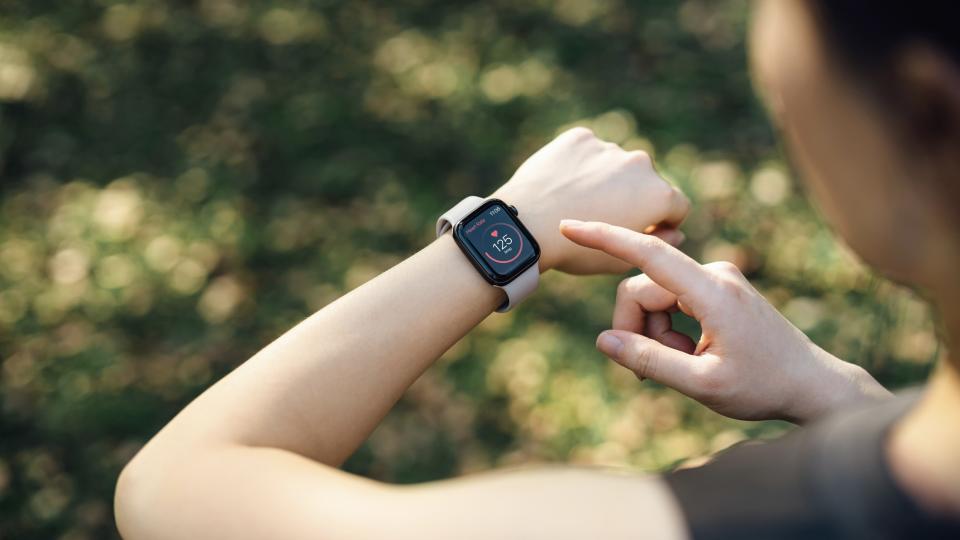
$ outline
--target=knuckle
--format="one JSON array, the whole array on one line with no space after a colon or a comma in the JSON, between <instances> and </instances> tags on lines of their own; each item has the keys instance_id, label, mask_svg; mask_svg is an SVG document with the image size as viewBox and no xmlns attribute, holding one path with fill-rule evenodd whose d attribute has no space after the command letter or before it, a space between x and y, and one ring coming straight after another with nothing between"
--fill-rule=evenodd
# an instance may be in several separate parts
<instances>
[{"instance_id":1,"label":"knuckle","mask_svg":"<svg viewBox=\"0 0 960 540\"><path fill-rule=\"evenodd\" d=\"M592 222L592 226L595 228L595 232L602 236L605 239L609 240L614 231L611 225L607 223L603 222Z\"/></svg>"},{"instance_id":2,"label":"knuckle","mask_svg":"<svg viewBox=\"0 0 960 540\"><path fill-rule=\"evenodd\" d=\"M743 299L747 291L746 280L741 271L736 265L728 261L718 261L707 265L713 275L715 284L720 293L737 300Z\"/></svg>"},{"instance_id":3,"label":"knuckle","mask_svg":"<svg viewBox=\"0 0 960 540\"><path fill-rule=\"evenodd\" d=\"M637 235L633 240L632 249L634 258L641 270L649 261L651 257L651 249L653 246L652 239L660 240L650 235Z\"/></svg>"},{"instance_id":4,"label":"knuckle","mask_svg":"<svg viewBox=\"0 0 960 540\"><path fill-rule=\"evenodd\" d=\"M632 289L632 278L627 278L622 280L621 280L617 287L617 297L619 298L627 296L631 293Z\"/></svg>"},{"instance_id":5,"label":"knuckle","mask_svg":"<svg viewBox=\"0 0 960 540\"><path fill-rule=\"evenodd\" d=\"M634 234L633 237L635 246L638 250L649 251L654 251L659 250L663 242L659 237L648 234Z\"/></svg>"},{"instance_id":6,"label":"knuckle","mask_svg":"<svg viewBox=\"0 0 960 540\"><path fill-rule=\"evenodd\" d=\"M663 199L666 204L671 204L678 195L677 191L666 181L661 179L658 191L659 196Z\"/></svg>"},{"instance_id":7,"label":"knuckle","mask_svg":"<svg viewBox=\"0 0 960 540\"><path fill-rule=\"evenodd\" d=\"M740 271L738 267L729 261L716 261L703 264L702 267L708 271L713 287L717 292L722 294L731 293L736 289L740 287Z\"/></svg>"},{"instance_id":8,"label":"knuckle","mask_svg":"<svg viewBox=\"0 0 960 540\"><path fill-rule=\"evenodd\" d=\"M679 208L681 208L684 214L688 213L691 207L691 203L687 195L678 188L674 186L671 186L673 201Z\"/></svg>"},{"instance_id":9,"label":"knuckle","mask_svg":"<svg viewBox=\"0 0 960 540\"><path fill-rule=\"evenodd\" d=\"M650 197L664 207L669 208L673 206L680 194L669 182L658 176L654 175L646 182L644 189L647 197Z\"/></svg>"},{"instance_id":10,"label":"knuckle","mask_svg":"<svg viewBox=\"0 0 960 540\"><path fill-rule=\"evenodd\" d=\"M596 138L594 132L589 128L581 126L577 126L567 130L563 135L575 140L581 141Z\"/></svg>"},{"instance_id":11,"label":"knuckle","mask_svg":"<svg viewBox=\"0 0 960 540\"><path fill-rule=\"evenodd\" d=\"M717 276L716 282L716 286L721 294L729 298L739 300L742 295L742 289L739 281L727 275Z\"/></svg>"},{"instance_id":12,"label":"knuckle","mask_svg":"<svg viewBox=\"0 0 960 540\"><path fill-rule=\"evenodd\" d=\"M742 274L738 266L729 261L718 261L707 264L711 270L719 274L729 277L740 277Z\"/></svg>"},{"instance_id":13,"label":"knuckle","mask_svg":"<svg viewBox=\"0 0 960 540\"><path fill-rule=\"evenodd\" d=\"M617 299L624 299L638 295L642 290L650 281L646 275L638 275L622 279L617 287Z\"/></svg>"},{"instance_id":14,"label":"knuckle","mask_svg":"<svg viewBox=\"0 0 960 540\"><path fill-rule=\"evenodd\" d=\"M605 222L598 222L604 237L615 243L622 243L624 232L621 227Z\"/></svg>"},{"instance_id":15,"label":"knuckle","mask_svg":"<svg viewBox=\"0 0 960 540\"><path fill-rule=\"evenodd\" d=\"M633 151L626 152L626 160L628 164L644 167L652 167L652 160L649 154L642 150L635 150Z\"/></svg>"},{"instance_id":16,"label":"knuckle","mask_svg":"<svg viewBox=\"0 0 960 540\"><path fill-rule=\"evenodd\" d=\"M637 159L646 163L652 163L652 159L650 155L647 151L638 149L639 150L635 150L629 151L629 155L636 159Z\"/></svg>"},{"instance_id":17,"label":"knuckle","mask_svg":"<svg viewBox=\"0 0 960 540\"><path fill-rule=\"evenodd\" d=\"M650 264L657 261L661 258L667 255L667 250L665 249L668 244L658 236L643 234L637 235L635 249L642 264Z\"/></svg>"}]
</instances>

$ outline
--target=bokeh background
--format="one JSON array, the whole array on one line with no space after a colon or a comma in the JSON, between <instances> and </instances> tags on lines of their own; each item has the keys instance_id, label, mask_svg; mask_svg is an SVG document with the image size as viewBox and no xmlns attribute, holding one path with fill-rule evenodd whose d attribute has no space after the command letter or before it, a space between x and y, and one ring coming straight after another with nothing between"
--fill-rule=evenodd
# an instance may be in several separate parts
<instances>
[{"instance_id":1,"label":"bokeh background","mask_svg":"<svg viewBox=\"0 0 960 540\"><path fill-rule=\"evenodd\" d=\"M3 1L0 6L0 538L115 538L111 509L112 486L123 463L186 403L285 329L430 241L434 217L466 194L490 193L530 154L566 127L586 124L605 139L653 153L659 169L694 200L685 250L702 261L733 260L790 319L824 347L871 370L883 382L896 388L924 379L939 348L927 310L917 298L866 271L835 239L802 196L751 89L745 54L747 4L743 1L512 0L294 1L185 0ZM617 277L575 278L554 273L520 310L490 317L422 378L346 468L387 481L416 482L520 463L565 462L658 471L748 438L780 434L786 424L731 422L650 381L642 384L593 350L594 335L608 325Z\"/></svg>"}]
</instances>

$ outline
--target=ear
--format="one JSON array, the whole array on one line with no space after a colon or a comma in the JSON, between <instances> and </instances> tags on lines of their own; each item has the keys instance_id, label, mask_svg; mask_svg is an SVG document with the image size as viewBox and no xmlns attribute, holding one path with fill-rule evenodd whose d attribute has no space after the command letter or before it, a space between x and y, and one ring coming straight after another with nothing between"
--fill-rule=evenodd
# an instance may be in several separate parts
<instances>
[{"instance_id":1,"label":"ear","mask_svg":"<svg viewBox=\"0 0 960 540\"><path fill-rule=\"evenodd\" d=\"M955 156L960 146L960 66L942 53L926 44L918 43L905 47L895 61L894 88L909 133L913 139L922 144L934 155L946 151L950 152Z\"/></svg>"},{"instance_id":2,"label":"ear","mask_svg":"<svg viewBox=\"0 0 960 540\"><path fill-rule=\"evenodd\" d=\"M926 43L906 46L898 56L895 66L893 89L897 96L899 109L898 118L905 123L908 151L912 153L913 166L919 173L917 177L926 176L933 181L913 184L917 188L925 188L929 215L937 215L941 226L939 232L928 231L927 237L936 238L931 245L956 246L956 235L960 222L956 209L960 196L960 182L957 177L960 166L960 64Z\"/></svg>"}]
</instances>

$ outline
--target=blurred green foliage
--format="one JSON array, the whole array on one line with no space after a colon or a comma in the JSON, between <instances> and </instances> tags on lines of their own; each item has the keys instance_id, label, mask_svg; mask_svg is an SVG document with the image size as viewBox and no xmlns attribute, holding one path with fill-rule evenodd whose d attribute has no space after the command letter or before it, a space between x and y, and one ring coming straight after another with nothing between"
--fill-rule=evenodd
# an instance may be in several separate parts
<instances>
[{"instance_id":1,"label":"blurred green foliage","mask_svg":"<svg viewBox=\"0 0 960 540\"><path fill-rule=\"evenodd\" d=\"M124 462L189 400L291 325L428 242L434 217L465 194L492 192L527 156L564 128L579 123L626 147L649 149L661 170L695 200L685 250L701 260L733 260L790 319L830 351L871 368L887 385L900 386L923 379L939 349L926 307L914 297L869 274L837 243L800 196L751 89L745 55L746 2L583 0L241 2L237 0L53 1L0 1L0 376L0 538L114 538L111 511L112 483ZM653 472L749 437L780 433L784 424L728 421L665 389L639 382L593 350L594 335L608 325L616 279L548 275L537 297L512 314L493 316L428 371L347 468L392 482L422 481L516 463L567 462L612 465Z\"/></svg>"}]
</instances>

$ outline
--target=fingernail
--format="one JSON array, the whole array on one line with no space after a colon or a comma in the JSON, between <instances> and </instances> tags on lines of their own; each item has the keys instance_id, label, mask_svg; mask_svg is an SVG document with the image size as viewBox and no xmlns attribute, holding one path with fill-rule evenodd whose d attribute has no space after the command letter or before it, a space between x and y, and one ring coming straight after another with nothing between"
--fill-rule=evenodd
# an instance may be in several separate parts
<instances>
[{"instance_id":1,"label":"fingernail","mask_svg":"<svg viewBox=\"0 0 960 540\"><path fill-rule=\"evenodd\" d=\"M606 332L599 335L597 342L597 348L606 355L612 358L617 358L619 355L623 347L623 342L612 334Z\"/></svg>"},{"instance_id":2,"label":"fingernail","mask_svg":"<svg viewBox=\"0 0 960 540\"><path fill-rule=\"evenodd\" d=\"M573 219L562 219L560 222L560 228L574 228L582 226L584 222L579 220Z\"/></svg>"}]
</instances>

